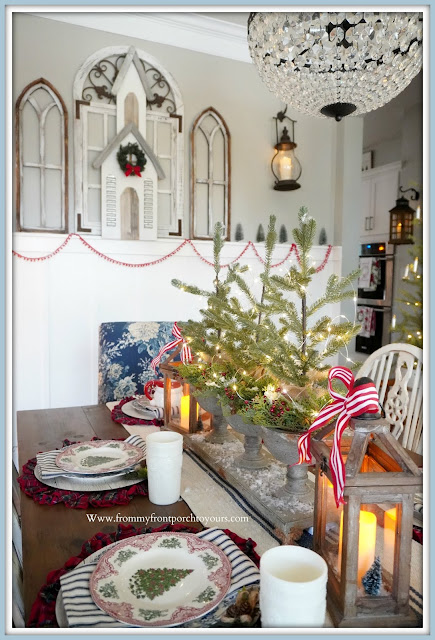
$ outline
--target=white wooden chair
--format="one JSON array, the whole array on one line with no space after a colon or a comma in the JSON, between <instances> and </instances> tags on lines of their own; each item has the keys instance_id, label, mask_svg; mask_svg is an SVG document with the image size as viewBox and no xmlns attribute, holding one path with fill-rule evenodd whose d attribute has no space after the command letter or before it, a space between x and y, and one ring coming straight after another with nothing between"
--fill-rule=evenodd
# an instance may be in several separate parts
<instances>
[{"instance_id":1,"label":"white wooden chair","mask_svg":"<svg viewBox=\"0 0 435 640\"><path fill-rule=\"evenodd\" d=\"M423 352L421 348L406 344L397 343L387 345L379 349L369 356L360 369L357 377L367 376L373 380L379 393L380 404L385 410L386 418L392 426L392 435L399 440L403 447L419 454L423 454L422 423L422 399L423 395L422 360Z\"/></svg>"}]
</instances>

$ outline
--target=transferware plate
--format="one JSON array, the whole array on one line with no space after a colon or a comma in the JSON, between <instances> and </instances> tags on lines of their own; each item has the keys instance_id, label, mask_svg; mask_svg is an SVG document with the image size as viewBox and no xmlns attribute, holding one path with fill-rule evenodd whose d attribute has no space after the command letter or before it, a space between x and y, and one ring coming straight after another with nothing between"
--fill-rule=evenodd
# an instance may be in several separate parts
<instances>
[{"instance_id":1,"label":"transferware plate","mask_svg":"<svg viewBox=\"0 0 435 640\"><path fill-rule=\"evenodd\" d=\"M203 616L217 605L225 597L231 582L231 565L227 557L219 547L192 534L160 532L127 539L115 545L101 557L90 581L90 589L92 597L97 606L115 619L128 624L149 627L163 627L175 626Z\"/></svg>"},{"instance_id":2,"label":"transferware plate","mask_svg":"<svg viewBox=\"0 0 435 640\"><path fill-rule=\"evenodd\" d=\"M139 447L123 441L110 440L106 441L100 440L77 443L66 448L61 451L56 458L55 462L58 467L71 473L76 473L90 475L95 475L128 469L136 464L145 457L144 451Z\"/></svg>"}]
</instances>

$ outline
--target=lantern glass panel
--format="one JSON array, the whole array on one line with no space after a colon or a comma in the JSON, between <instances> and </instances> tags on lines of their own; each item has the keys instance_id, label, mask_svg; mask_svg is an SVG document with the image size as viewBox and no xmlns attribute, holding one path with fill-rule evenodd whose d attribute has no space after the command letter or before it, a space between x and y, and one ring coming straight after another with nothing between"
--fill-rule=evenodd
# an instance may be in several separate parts
<instances>
[{"instance_id":1,"label":"lantern glass panel","mask_svg":"<svg viewBox=\"0 0 435 640\"><path fill-rule=\"evenodd\" d=\"M358 554L357 585L358 597L369 596L391 596L393 582L395 545L397 524L397 516L401 505L393 503L366 503L361 505L359 516ZM343 533L343 511L340 517L339 541L337 573L340 576L343 551L342 547ZM379 559L379 566L374 565L376 557Z\"/></svg>"}]
</instances>

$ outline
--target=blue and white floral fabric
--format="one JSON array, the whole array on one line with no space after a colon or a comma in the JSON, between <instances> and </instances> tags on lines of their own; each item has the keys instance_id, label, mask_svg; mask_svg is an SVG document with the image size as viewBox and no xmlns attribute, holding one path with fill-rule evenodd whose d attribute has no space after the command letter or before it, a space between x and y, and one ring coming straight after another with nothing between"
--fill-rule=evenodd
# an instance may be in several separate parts
<instances>
[{"instance_id":1,"label":"blue and white floral fabric","mask_svg":"<svg viewBox=\"0 0 435 640\"><path fill-rule=\"evenodd\" d=\"M132 395L143 393L143 387L146 382L157 377L149 365L162 346L173 340L172 332L173 322L113 322L101 324L99 330L99 363L98 396L100 404L115 400L119 400Z\"/></svg>"}]
</instances>

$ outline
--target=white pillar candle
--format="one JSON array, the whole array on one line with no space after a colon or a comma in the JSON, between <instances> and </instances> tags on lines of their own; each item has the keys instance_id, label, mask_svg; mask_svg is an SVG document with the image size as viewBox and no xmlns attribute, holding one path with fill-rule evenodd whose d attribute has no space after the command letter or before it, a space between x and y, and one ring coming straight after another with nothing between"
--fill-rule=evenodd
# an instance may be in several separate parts
<instances>
[{"instance_id":1,"label":"white pillar candle","mask_svg":"<svg viewBox=\"0 0 435 640\"><path fill-rule=\"evenodd\" d=\"M405 269L404 276L402 277L407 278L409 274L409 265L407 265Z\"/></svg>"},{"instance_id":2,"label":"white pillar candle","mask_svg":"<svg viewBox=\"0 0 435 640\"><path fill-rule=\"evenodd\" d=\"M151 503L158 505L166 505L176 503L180 497L181 481L183 438L181 434L169 431L163 431L150 434L146 437L147 451L146 455L148 476L148 483L149 499Z\"/></svg>"},{"instance_id":3,"label":"white pillar candle","mask_svg":"<svg viewBox=\"0 0 435 640\"><path fill-rule=\"evenodd\" d=\"M326 611L326 588L328 573L327 565L321 556L310 550L301 547L284 545L270 549L263 554L260 563L260 604L262 628L288 628L307 627L316 628L324 625Z\"/></svg>"}]
</instances>

